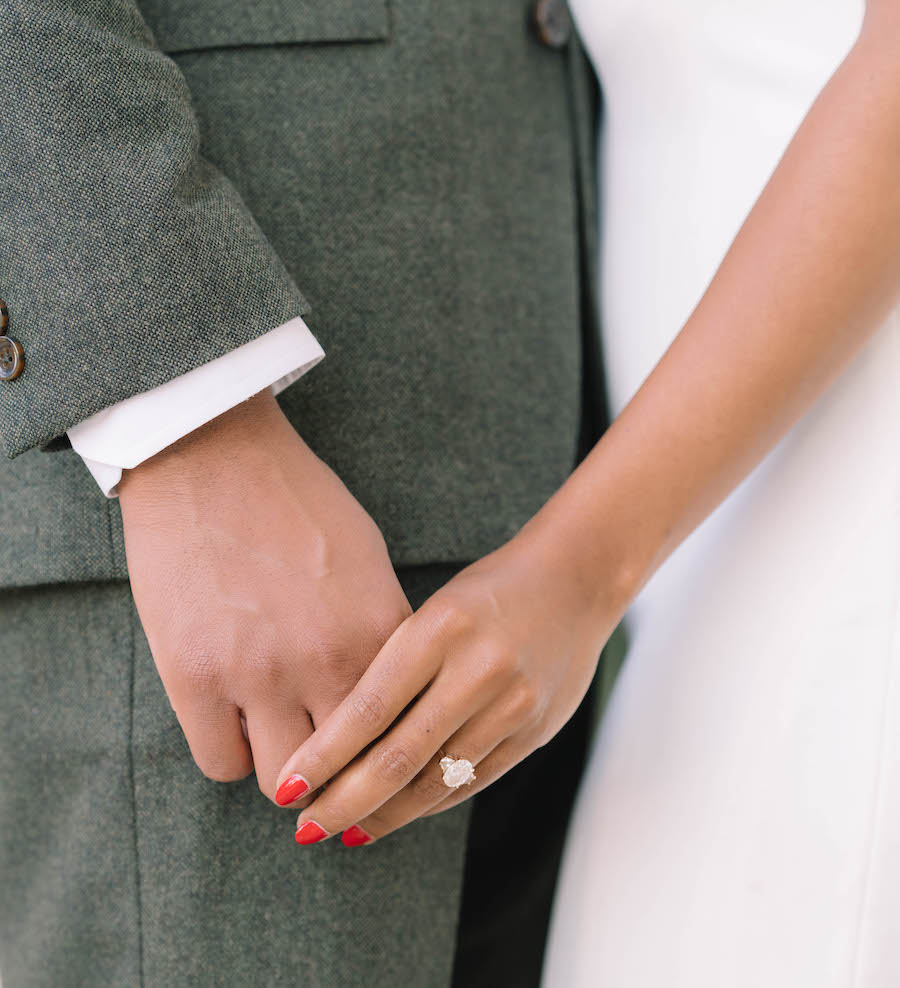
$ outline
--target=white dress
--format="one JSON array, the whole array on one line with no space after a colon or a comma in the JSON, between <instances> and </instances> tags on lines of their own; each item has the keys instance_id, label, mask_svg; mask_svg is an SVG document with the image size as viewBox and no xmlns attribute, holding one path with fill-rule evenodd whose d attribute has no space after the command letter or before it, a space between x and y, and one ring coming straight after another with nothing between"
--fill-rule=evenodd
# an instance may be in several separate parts
<instances>
[{"instance_id":1,"label":"white dress","mask_svg":"<svg viewBox=\"0 0 900 988\"><path fill-rule=\"evenodd\" d=\"M687 539L649 582L625 617L632 645L590 761L567 846L545 965L543 988L898 988L900 982L900 314L895 311L826 394L734 493ZM571 6L604 87L605 115L601 146L603 255L601 265L605 359L613 412L621 410L679 331L810 105L856 39L863 15L863 0L572 0Z\"/></svg>"}]
</instances>

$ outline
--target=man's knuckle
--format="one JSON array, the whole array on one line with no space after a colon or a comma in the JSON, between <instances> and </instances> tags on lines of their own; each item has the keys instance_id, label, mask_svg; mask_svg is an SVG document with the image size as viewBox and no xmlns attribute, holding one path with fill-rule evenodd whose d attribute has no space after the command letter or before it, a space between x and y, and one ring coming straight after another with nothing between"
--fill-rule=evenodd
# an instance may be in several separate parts
<instances>
[{"instance_id":1,"label":"man's knuckle","mask_svg":"<svg viewBox=\"0 0 900 988\"><path fill-rule=\"evenodd\" d=\"M358 651L346 643L332 643L328 644L321 644L317 652L317 664L326 674L338 678L343 679L352 674L356 674L359 668Z\"/></svg>"},{"instance_id":2,"label":"man's knuckle","mask_svg":"<svg viewBox=\"0 0 900 988\"><path fill-rule=\"evenodd\" d=\"M181 677L192 693L216 692L222 681L222 669L214 653L203 650L193 649L181 653L180 671Z\"/></svg>"},{"instance_id":3,"label":"man's knuckle","mask_svg":"<svg viewBox=\"0 0 900 988\"><path fill-rule=\"evenodd\" d=\"M276 651L263 648L246 650L243 655L241 677L253 694L269 698L280 698L290 694L293 676L291 668Z\"/></svg>"}]
</instances>

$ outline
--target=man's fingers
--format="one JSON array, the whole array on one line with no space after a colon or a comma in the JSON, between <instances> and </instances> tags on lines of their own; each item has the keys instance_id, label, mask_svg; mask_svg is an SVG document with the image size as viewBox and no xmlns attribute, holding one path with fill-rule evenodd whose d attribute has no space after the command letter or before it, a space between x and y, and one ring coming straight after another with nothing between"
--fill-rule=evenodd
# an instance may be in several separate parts
<instances>
[{"instance_id":1,"label":"man's fingers","mask_svg":"<svg viewBox=\"0 0 900 988\"><path fill-rule=\"evenodd\" d=\"M348 641L326 645L318 644L303 656L303 693L315 728L325 722L356 686L370 665L405 618L401 616L394 620L386 616L376 624L372 618L365 622L365 634L349 637Z\"/></svg>"},{"instance_id":2,"label":"man's fingers","mask_svg":"<svg viewBox=\"0 0 900 988\"><path fill-rule=\"evenodd\" d=\"M312 720L307 711L300 706L288 707L282 704L260 705L246 710L247 725L258 785L262 793L280 805L292 805L298 807L305 805L313 798L312 790L296 789L289 800L282 802L276 800L277 780L278 774L287 757L313 733Z\"/></svg>"},{"instance_id":3,"label":"man's fingers","mask_svg":"<svg viewBox=\"0 0 900 988\"><path fill-rule=\"evenodd\" d=\"M244 736L241 724L241 713L237 706L226 701L208 697L201 700L190 698L180 700L174 708L195 762L203 774L209 779L222 782L238 781L253 772L254 764L250 746Z\"/></svg>"},{"instance_id":4,"label":"man's fingers","mask_svg":"<svg viewBox=\"0 0 900 988\"><path fill-rule=\"evenodd\" d=\"M331 779L374 740L384 733L433 677L440 663L440 657L433 649L429 651L415 629L416 622L413 616L396 630L355 687L322 724L317 724L315 732L283 765L279 774L276 801L287 806L296 787L307 786L309 791L317 789Z\"/></svg>"}]
</instances>

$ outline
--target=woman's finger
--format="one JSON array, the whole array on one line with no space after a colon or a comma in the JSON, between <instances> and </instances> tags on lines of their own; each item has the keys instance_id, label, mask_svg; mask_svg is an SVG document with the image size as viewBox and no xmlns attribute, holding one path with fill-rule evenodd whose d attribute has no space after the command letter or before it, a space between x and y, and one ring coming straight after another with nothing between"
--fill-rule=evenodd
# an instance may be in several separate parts
<instances>
[{"instance_id":1,"label":"woman's finger","mask_svg":"<svg viewBox=\"0 0 900 988\"><path fill-rule=\"evenodd\" d=\"M517 765L533 751L534 747L523 744L519 737L508 739L496 747L486 759L479 766L476 782L462 790L453 792L421 814L422 817L429 817L451 809L485 789L496 781Z\"/></svg>"},{"instance_id":2,"label":"woman's finger","mask_svg":"<svg viewBox=\"0 0 900 988\"><path fill-rule=\"evenodd\" d=\"M297 823L297 843L312 843L342 831L373 813L398 792L413 782L451 737L492 701L491 697L482 695L468 683L459 684L448 676L439 676L407 713L361 757L344 769L312 805L301 814ZM429 778L419 787L422 794L437 799L442 795L440 782ZM494 744L503 737L494 726Z\"/></svg>"},{"instance_id":3,"label":"woman's finger","mask_svg":"<svg viewBox=\"0 0 900 988\"><path fill-rule=\"evenodd\" d=\"M389 728L408 705L429 683L439 668L441 659L439 651L433 644L429 648L419 631L414 615L402 624L385 644L356 686L334 711L294 753L282 767L277 780L276 803L286 806L329 781L362 751Z\"/></svg>"},{"instance_id":4,"label":"woman's finger","mask_svg":"<svg viewBox=\"0 0 900 988\"><path fill-rule=\"evenodd\" d=\"M444 772L440 764L441 752L434 756L410 783L370 815L358 821L342 833L342 841L348 848L371 843L414 821L451 796L457 796L460 802L477 791L474 787L476 782L481 782L483 772L493 772L491 754L519 727L518 718L500 704L495 704L481 711L446 741L442 747L446 756L470 761L474 769L476 779L455 789L448 786L443 780Z\"/></svg>"}]
</instances>

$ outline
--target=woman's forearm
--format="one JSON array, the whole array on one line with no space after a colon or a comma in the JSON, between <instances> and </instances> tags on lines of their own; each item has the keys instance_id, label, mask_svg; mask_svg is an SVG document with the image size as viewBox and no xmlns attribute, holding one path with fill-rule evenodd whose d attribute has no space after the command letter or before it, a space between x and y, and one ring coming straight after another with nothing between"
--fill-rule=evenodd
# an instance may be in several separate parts
<instances>
[{"instance_id":1,"label":"woman's forearm","mask_svg":"<svg viewBox=\"0 0 900 988\"><path fill-rule=\"evenodd\" d=\"M582 570L586 586L598 587L601 573L605 593L624 606L680 542L723 500L847 366L896 300L900 286L900 16L894 0L878 0L870 5L861 37L811 109L696 310L637 393L576 472L533 521L537 530L553 530L553 537Z\"/></svg>"}]
</instances>

